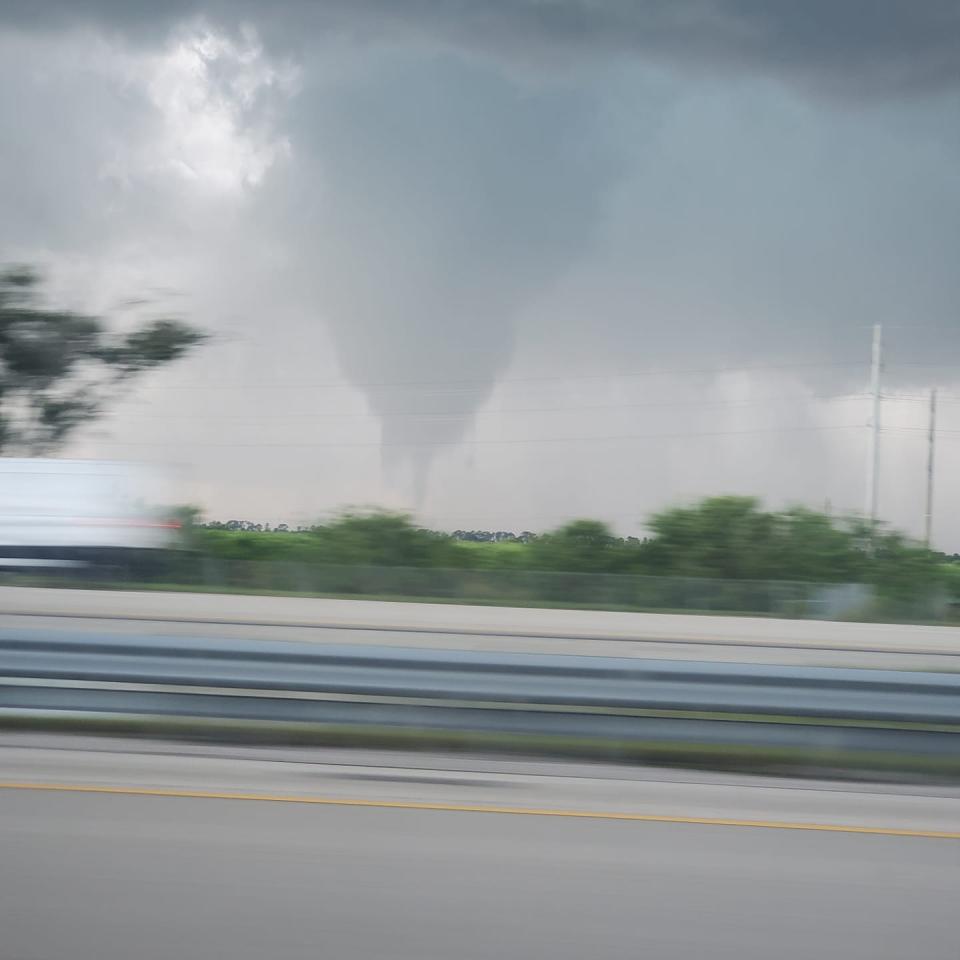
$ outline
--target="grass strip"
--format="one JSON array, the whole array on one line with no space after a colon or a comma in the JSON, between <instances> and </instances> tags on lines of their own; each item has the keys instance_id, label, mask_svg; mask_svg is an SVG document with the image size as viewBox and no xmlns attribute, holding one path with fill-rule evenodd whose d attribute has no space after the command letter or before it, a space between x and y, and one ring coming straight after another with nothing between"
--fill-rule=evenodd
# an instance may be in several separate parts
<instances>
[{"instance_id":1,"label":"grass strip","mask_svg":"<svg viewBox=\"0 0 960 960\"><path fill-rule=\"evenodd\" d=\"M189 741L289 746L305 746L499 754L578 759L646 765L774 775L871 777L876 778L912 776L960 781L960 756L935 756L822 748L775 748L759 746L606 739L552 735L509 734L480 731L450 731L381 726L335 725L274 721L173 717L151 715L11 713L0 716L0 729L92 734Z\"/></svg>"}]
</instances>

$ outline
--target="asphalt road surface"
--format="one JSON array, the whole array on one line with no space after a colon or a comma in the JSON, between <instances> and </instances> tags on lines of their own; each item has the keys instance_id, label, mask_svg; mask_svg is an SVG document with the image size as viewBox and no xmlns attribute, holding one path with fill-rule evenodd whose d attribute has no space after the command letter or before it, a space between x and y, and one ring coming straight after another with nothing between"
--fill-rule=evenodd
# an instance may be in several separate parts
<instances>
[{"instance_id":1,"label":"asphalt road surface","mask_svg":"<svg viewBox=\"0 0 960 960\"><path fill-rule=\"evenodd\" d=\"M888 788L765 782L686 773L666 782L651 771L624 771L568 765L534 767L461 758L379 766L350 757L287 755L272 759L199 752L184 758L157 749L125 754L116 746L88 744L86 752L10 737L0 756L5 787L0 788L0 956L5 960L165 960L176 958L391 960L650 957L656 960L838 958L845 960L956 960L960 953L960 839L878 833L832 832L829 817L848 823L859 809L871 823L888 813L906 833L910 811L931 811L955 823L956 791L927 787ZM817 830L668 821L672 813L710 812L725 798L729 810L814 811ZM663 819L635 820L577 816L563 805L640 809L643 802L661 807ZM516 808L550 805L555 814L466 811L464 797L505 812L510 797ZM266 787L313 803L224 798L243 786L265 797ZM144 790L138 794L49 789L55 780L94 790Z\"/></svg>"}]
</instances>

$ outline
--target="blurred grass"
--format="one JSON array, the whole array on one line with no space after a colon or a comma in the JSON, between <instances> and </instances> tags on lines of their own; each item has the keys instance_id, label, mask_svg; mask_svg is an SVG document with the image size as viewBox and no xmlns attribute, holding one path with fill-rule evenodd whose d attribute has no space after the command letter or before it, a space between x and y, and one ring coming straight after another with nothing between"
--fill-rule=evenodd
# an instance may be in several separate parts
<instances>
[{"instance_id":1,"label":"blurred grass","mask_svg":"<svg viewBox=\"0 0 960 960\"><path fill-rule=\"evenodd\" d=\"M643 612L663 614L694 614L708 616L747 616L757 618L776 617L781 614L763 611L698 608L668 608L660 606L641 607L636 605L536 599L483 597L452 597L390 593L369 593L283 590L251 586L244 586L128 580L88 580L32 576L8 575L0 579L0 584L25 587L99 590L103 591L191 593L221 595L332 599L457 605L546 609L573 609L618 612Z\"/></svg>"},{"instance_id":2,"label":"blurred grass","mask_svg":"<svg viewBox=\"0 0 960 960\"><path fill-rule=\"evenodd\" d=\"M353 600L542 609L563 609L730 617L781 618L789 615L781 611L700 607L643 606L635 604L594 603L571 600L527 599L516 597L458 597L389 593L372 593L284 590L253 586L131 580L90 580L44 576L8 574L0 576L0 585L110 591L190 593L218 595L259 596ZM873 612L868 610L834 618L839 621L867 623L930 626L960 626L960 608L956 608L945 617L937 619L906 615L898 615L896 611Z\"/></svg>"},{"instance_id":3,"label":"blurred grass","mask_svg":"<svg viewBox=\"0 0 960 960\"><path fill-rule=\"evenodd\" d=\"M53 716L0 715L0 729L92 734L200 742L381 749L547 757L756 774L846 778L887 778L916 777L960 782L960 756L932 756L823 748L774 748L754 746L612 740L552 735L507 734L473 731L438 731L379 726L344 726L267 721L255 721L132 715Z\"/></svg>"}]
</instances>

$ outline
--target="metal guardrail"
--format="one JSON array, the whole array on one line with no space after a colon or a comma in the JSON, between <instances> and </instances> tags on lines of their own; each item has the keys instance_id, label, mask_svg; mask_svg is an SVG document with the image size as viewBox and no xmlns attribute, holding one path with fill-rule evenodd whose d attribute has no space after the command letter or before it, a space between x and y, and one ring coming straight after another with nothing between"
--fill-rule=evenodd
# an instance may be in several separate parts
<instances>
[{"instance_id":1,"label":"metal guardrail","mask_svg":"<svg viewBox=\"0 0 960 960\"><path fill-rule=\"evenodd\" d=\"M620 740L775 746L793 746L956 755L960 746L960 677L956 674L573 656L551 656L207 638L103 635L91 631L0 630L0 711L60 711L298 722L334 725L394 725L407 728L555 735Z\"/></svg>"}]
</instances>

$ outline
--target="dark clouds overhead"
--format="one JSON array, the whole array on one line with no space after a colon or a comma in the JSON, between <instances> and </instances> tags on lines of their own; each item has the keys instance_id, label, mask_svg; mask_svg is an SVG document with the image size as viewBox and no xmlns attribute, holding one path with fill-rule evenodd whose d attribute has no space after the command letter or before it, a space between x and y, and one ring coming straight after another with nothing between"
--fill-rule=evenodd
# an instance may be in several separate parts
<instances>
[{"instance_id":1,"label":"dark clouds overhead","mask_svg":"<svg viewBox=\"0 0 960 960\"><path fill-rule=\"evenodd\" d=\"M296 44L312 31L343 32L364 39L423 35L460 45L508 54L528 63L541 59L557 64L570 57L618 54L711 69L759 71L774 74L817 91L849 97L903 96L960 87L960 5L954 0L748 0L487 0L475 3L458 0L171 0L161 3L129 0L6 0L0 9L0 22L35 30L90 23L144 37L190 16L204 15L224 24L247 20L268 38Z\"/></svg>"},{"instance_id":2,"label":"dark clouds overhead","mask_svg":"<svg viewBox=\"0 0 960 960\"><path fill-rule=\"evenodd\" d=\"M159 392L158 414L182 417L163 442L193 444L210 488L230 495L240 473L275 504L299 497L305 511L384 493L379 467L366 476L340 443L382 446L387 467L411 467L421 494L430 461L440 478L426 492L449 510L497 500L514 508L517 525L538 526L537 509L596 513L609 501L634 516L686 492L735 488L823 500L824 488L844 477L836 502L858 506L858 468L835 470L819 434L784 433L762 447L718 439L709 459L698 444L604 446L594 465L587 446L524 442L577 435L748 431L756 425L831 426L847 409L709 409L724 382L727 400L863 389L870 323L889 324L891 385L925 389L959 356L960 162L960 3L877 0L486 0L174 0L149 4L126 0L0 0L0 252L0 258L43 256L98 295L146 282L175 286L211 327L230 315L250 347L203 351L191 369L196 393ZM729 377L629 379L630 370L725 367ZM343 383L330 390L284 392L278 382L318 383L346 375L369 404ZM317 442L306 464L282 446ZM142 443L143 423L134 419L118 435ZM794 360L801 373L749 373Z\"/></svg>"}]
</instances>

